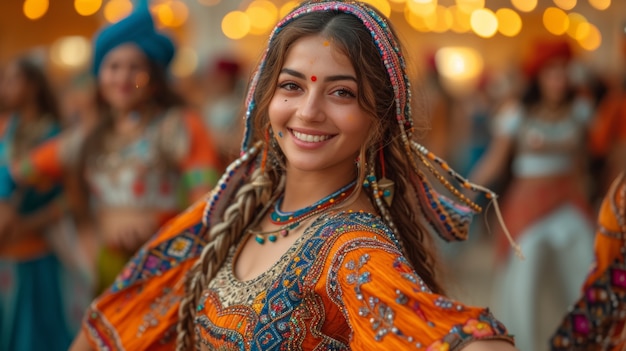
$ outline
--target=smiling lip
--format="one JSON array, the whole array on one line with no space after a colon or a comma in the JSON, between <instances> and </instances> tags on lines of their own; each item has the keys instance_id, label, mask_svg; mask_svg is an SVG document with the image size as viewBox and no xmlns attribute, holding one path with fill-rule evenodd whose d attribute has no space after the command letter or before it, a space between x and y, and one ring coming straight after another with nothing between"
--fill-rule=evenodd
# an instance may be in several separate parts
<instances>
[{"instance_id":1,"label":"smiling lip","mask_svg":"<svg viewBox=\"0 0 626 351\"><path fill-rule=\"evenodd\" d=\"M330 134L325 134L317 132L307 131L308 132L301 131L297 131L293 129L288 129L290 133L293 137L296 144L300 146L308 148L315 147L321 145L325 142L334 137L336 135Z\"/></svg>"}]
</instances>

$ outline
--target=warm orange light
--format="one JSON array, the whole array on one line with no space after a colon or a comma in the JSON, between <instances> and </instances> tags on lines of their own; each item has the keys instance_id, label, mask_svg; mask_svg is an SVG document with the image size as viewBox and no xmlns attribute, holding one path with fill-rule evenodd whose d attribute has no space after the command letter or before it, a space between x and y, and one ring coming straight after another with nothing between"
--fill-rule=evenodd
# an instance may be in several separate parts
<instances>
[{"instance_id":1,"label":"warm orange light","mask_svg":"<svg viewBox=\"0 0 626 351\"><path fill-rule=\"evenodd\" d=\"M481 9L485 7L485 0L456 0L456 4L459 10L471 15L472 12L476 10Z\"/></svg>"},{"instance_id":2,"label":"warm orange light","mask_svg":"<svg viewBox=\"0 0 626 351\"><path fill-rule=\"evenodd\" d=\"M556 5L564 10L568 11L572 9L576 6L577 2L577 0L553 0Z\"/></svg>"},{"instance_id":3,"label":"warm orange light","mask_svg":"<svg viewBox=\"0 0 626 351\"><path fill-rule=\"evenodd\" d=\"M605 10L609 8L611 4L611 0L589 0L590 5L599 10Z\"/></svg>"},{"instance_id":4,"label":"warm orange light","mask_svg":"<svg viewBox=\"0 0 626 351\"><path fill-rule=\"evenodd\" d=\"M389 3L392 11L399 12L401 12L405 10L407 0L388 0Z\"/></svg>"},{"instance_id":5,"label":"warm orange light","mask_svg":"<svg viewBox=\"0 0 626 351\"><path fill-rule=\"evenodd\" d=\"M128 0L109 0L109 2L105 5L104 10L104 16L107 21L111 23L114 23L126 17L131 13L133 8L133 4Z\"/></svg>"},{"instance_id":6,"label":"warm orange light","mask_svg":"<svg viewBox=\"0 0 626 351\"><path fill-rule=\"evenodd\" d=\"M67 37L63 37L57 40L51 45L50 56L51 60L57 65L67 69L75 69L84 68L89 62L91 54L91 43L87 38L80 36L69 36Z\"/></svg>"},{"instance_id":7,"label":"warm orange light","mask_svg":"<svg viewBox=\"0 0 626 351\"><path fill-rule=\"evenodd\" d=\"M438 5L433 13L428 15L424 17L424 21L429 30L438 33L443 33L447 31L451 28L453 21L453 15L451 11L447 8L443 6Z\"/></svg>"},{"instance_id":8,"label":"warm orange light","mask_svg":"<svg viewBox=\"0 0 626 351\"><path fill-rule=\"evenodd\" d=\"M544 11L543 18L543 23L545 28L552 34L557 35L561 35L565 33L568 29L570 25L570 21L567 14L559 8L553 7L549 7Z\"/></svg>"},{"instance_id":9,"label":"warm orange light","mask_svg":"<svg viewBox=\"0 0 626 351\"><path fill-rule=\"evenodd\" d=\"M436 10L437 4L437 0L407 0L406 6L415 14L423 17L432 14Z\"/></svg>"},{"instance_id":10,"label":"warm orange light","mask_svg":"<svg viewBox=\"0 0 626 351\"><path fill-rule=\"evenodd\" d=\"M239 11L232 11L227 14L224 17L221 24L222 30L225 36L231 39L240 39L246 36L250 31L250 20L248 16L245 12Z\"/></svg>"},{"instance_id":11,"label":"warm orange light","mask_svg":"<svg viewBox=\"0 0 626 351\"><path fill-rule=\"evenodd\" d=\"M279 14L280 18L283 18L295 8L299 5L300 2L296 0L291 0L293 1L289 1L282 5L279 11Z\"/></svg>"},{"instance_id":12,"label":"warm orange light","mask_svg":"<svg viewBox=\"0 0 626 351\"><path fill-rule=\"evenodd\" d=\"M472 13L470 21L472 30L479 36L485 38L489 38L495 35L497 31L498 27L498 20L495 14L490 10L485 8L477 10Z\"/></svg>"},{"instance_id":13,"label":"warm orange light","mask_svg":"<svg viewBox=\"0 0 626 351\"><path fill-rule=\"evenodd\" d=\"M538 0L511 0L512 5L517 9L520 11L525 12L530 12L534 10L537 6L537 4Z\"/></svg>"},{"instance_id":14,"label":"warm orange light","mask_svg":"<svg viewBox=\"0 0 626 351\"><path fill-rule=\"evenodd\" d=\"M23 12L26 17L31 20L36 20L44 16L47 11L49 7L49 0L26 0L23 5Z\"/></svg>"},{"instance_id":15,"label":"warm orange light","mask_svg":"<svg viewBox=\"0 0 626 351\"><path fill-rule=\"evenodd\" d=\"M74 0L74 6L77 13L83 16L89 16L95 14L100 8L102 4L102 0Z\"/></svg>"},{"instance_id":16,"label":"warm orange light","mask_svg":"<svg viewBox=\"0 0 626 351\"><path fill-rule=\"evenodd\" d=\"M424 17L418 15L411 11L409 7L406 7L404 11L404 15L405 19L410 26L417 31L424 32L428 32L429 30L428 26L426 25Z\"/></svg>"},{"instance_id":17,"label":"warm orange light","mask_svg":"<svg viewBox=\"0 0 626 351\"><path fill-rule=\"evenodd\" d=\"M263 35L270 31L278 19L278 10L272 2L264 0L254 0L248 7L245 12L249 18L250 22L250 34L257 35Z\"/></svg>"},{"instance_id":18,"label":"warm orange light","mask_svg":"<svg viewBox=\"0 0 626 351\"><path fill-rule=\"evenodd\" d=\"M189 11L187 5L181 1L176 0L165 3L160 4L155 7L156 16L159 22L163 25L169 27L178 27L184 24L187 20L189 15Z\"/></svg>"},{"instance_id":19,"label":"warm orange light","mask_svg":"<svg viewBox=\"0 0 626 351\"><path fill-rule=\"evenodd\" d=\"M387 0L360 0L363 2L368 4L372 6L388 17L391 13L391 6Z\"/></svg>"},{"instance_id":20,"label":"warm orange light","mask_svg":"<svg viewBox=\"0 0 626 351\"><path fill-rule=\"evenodd\" d=\"M498 20L498 30L501 34L509 37L513 37L519 34L522 28L522 20L518 13L511 9L507 8L501 8L496 11L496 16Z\"/></svg>"},{"instance_id":21,"label":"warm orange light","mask_svg":"<svg viewBox=\"0 0 626 351\"><path fill-rule=\"evenodd\" d=\"M453 16L453 23L451 27L451 30L457 33L465 33L471 30L471 25L470 21L471 15L463 11L459 10L458 6L453 6L449 8L449 9Z\"/></svg>"},{"instance_id":22,"label":"warm orange light","mask_svg":"<svg viewBox=\"0 0 626 351\"><path fill-rule=\"evenodd\" d=\"M575 39L576 39L578 30L580 25L588 22L586 18L582 15L578 13L574 12L568 14L569 21L569 25L567 29L567 34L571 37Z\"/></svg>"},{"instance_id":23,"label":"warm orange light","mask_svg":"<svg viewBox=\"0 0 626 351\"><path fill-rule=\"evenodd\" d=\"M602 38L601 33L596 26L590 23L586 22L579 25L578 28L576 37L579 44L583 49L590 51L594 51L600 46L602 42Z\"/></svg>"}]
</instances>

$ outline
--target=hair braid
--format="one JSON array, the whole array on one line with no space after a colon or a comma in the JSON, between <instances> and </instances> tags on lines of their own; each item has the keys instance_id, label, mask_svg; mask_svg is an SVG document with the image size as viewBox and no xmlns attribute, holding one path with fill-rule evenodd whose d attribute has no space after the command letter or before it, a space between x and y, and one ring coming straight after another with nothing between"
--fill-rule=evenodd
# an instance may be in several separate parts
<instances>
[{"instance_id":1,"label":"hair braid","mask_svg":"<svg viewBox=\"0 0 626 351\"><path fill-rule=\"evenodd\" d=\"M212 225L208 234L209 241L202 251L200 258L196 261L186 277L185 294L179 307L179 321L177 327L177 351L186 351L194 348L194 318L199 300L202 293L222 265L228 255L230 248L243 239L244 229L252 222L260 204L257 198L256 188L253 184L254 180L261 175L260 169L256 169L249 180L240 187L235 195L232 203L224 212L223 221Z\"/></svg>"}]
</instances>

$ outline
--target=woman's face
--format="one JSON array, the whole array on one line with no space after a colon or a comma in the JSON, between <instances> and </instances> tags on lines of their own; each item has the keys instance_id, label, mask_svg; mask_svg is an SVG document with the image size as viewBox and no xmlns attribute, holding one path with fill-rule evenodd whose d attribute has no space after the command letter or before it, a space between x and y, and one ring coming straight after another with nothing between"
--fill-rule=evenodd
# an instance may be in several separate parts
<instances>
[{"instance_id":1,"label":"woman's face","mask_svg":"<svg viewBox=\"0 0 626 351\"><path fill-rule=\"evenodd\" d=\"M16 63L8 65L0 77L0 105L10 110L17 109L28 102L29 96L29 85L26 79Z\"/></svg>"},{"instance_id":2,"label":"woman's face","mask_svg":"<svg viewBox=\"0 0 626 351\"><path fill-rule=\"evenodd\" d=\"M136 109L149 100L151 91L148 60L144 54L139 48L132 44L125 44L117 47L110 51L105 57L101 65L98 77L98 82L99 88L104 99L113 109L119 112L128 112Z\"/></svg>"},{"instance_id":3,"label":"woman's face","mask_svg":"<svg viewBox=\"0 0 626 351\"><path fill-rule=\"evenodd\" d=\"M316 35L299 39L288 50L284 64L279 75L275 92L268 109L270 122L276 139L286 158L288 167L305 171L323 171L352 172L356 156L367 139L371 124L371 119L358 103L358 85L354 68L348 58L328 40L321 36Z\"/></svg>"},{"instance_id":4,"label":"woman's face","mask_svg":"<svg viewBox=\"0 0 626 351\"><path fill-rule=\"evenodd\" d=\"M555 104L560 104L565 97L567 90L568 83L567 64L566 59L557 58L546 63L539 73L538 78L542 97L544 101Z\"/></svg>"}]
</instances>

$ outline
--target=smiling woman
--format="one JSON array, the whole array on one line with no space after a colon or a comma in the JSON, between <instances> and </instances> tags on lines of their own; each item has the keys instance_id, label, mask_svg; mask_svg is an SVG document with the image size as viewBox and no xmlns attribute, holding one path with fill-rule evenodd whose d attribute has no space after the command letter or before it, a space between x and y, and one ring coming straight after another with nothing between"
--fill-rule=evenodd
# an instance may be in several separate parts
<instances>
[{"instance_id":1,"label":"smiling woman","mask_svg":"<svg viewBox=\"0 0 626 351\"><path fill-rule=\"evenodd\" d=\"M448 187L466 207L436 194L421 169L436 170L432 162L443 162L411 140L414 126L410 106L410 88L400 46L388 20L368 5L352 1L307 1L281 20L270 37L267 51L252 79L246 104L247 114L242 156L230 166L206 201L198 203L167 225L153 241L143 247L119 277L115 288L94 301L73 350L96 348L144 350L235 349L240 350L309 349L357 350L390 349L514 350L506 328L485 309L467 306L446 298L436 271L437 265L427 226L431 224L438 233L450 240L465 237L469 220L468 208L480 209L448 182Z\"/></svg>"}]
</instances>

